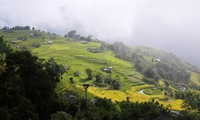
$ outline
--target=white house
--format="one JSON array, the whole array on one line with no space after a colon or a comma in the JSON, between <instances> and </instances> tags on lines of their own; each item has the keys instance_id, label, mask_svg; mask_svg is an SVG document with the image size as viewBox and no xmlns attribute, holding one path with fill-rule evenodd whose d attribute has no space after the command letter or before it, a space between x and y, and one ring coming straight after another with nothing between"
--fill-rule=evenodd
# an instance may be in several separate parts
<instances>
[{"instance_id":1,"label":"white house","mask_svg":"<svg viewBox=\"0 0 200 120\"><path fill-rule=\"evenodd\" d=\"M49 44L50 44L54 43L51 41L46 42Z\"/></svg>"}]
</instances>

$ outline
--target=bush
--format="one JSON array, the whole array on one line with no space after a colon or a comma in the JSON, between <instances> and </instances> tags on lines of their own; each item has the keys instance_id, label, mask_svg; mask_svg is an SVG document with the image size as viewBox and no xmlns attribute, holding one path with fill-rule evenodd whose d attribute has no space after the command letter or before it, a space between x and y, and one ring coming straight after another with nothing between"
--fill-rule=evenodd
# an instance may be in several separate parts
<instances>
[{"instance_id":1,"label":"bush","mask_svg":"<svg viewBox=\"0 0 200 120\"><path fill-rule=\"evenodd\" d=\"M58 112L51 115L51 120L74 120L73 117L65 112L61 111L58 111Z\"/></svg>"},{"instance_id":2,"label":"bush","mask_svg":"<svg viewBox=\"0 0 200 120\"><path fill-rule=\"evenodd\" d=\"M32 46L38 48L40 47L40 44L38 43L33 43Z\"/></svg>"}]
</instances>

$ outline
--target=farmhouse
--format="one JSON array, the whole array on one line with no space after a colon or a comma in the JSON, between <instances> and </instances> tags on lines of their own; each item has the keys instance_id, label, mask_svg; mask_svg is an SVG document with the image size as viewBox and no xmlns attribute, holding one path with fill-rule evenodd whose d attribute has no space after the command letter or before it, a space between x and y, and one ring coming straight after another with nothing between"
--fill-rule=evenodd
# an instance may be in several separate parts
<instances>
[{"instance_id":1,"label":"farmhouse","mask_svg":"<svg viewBox=\"0 0 200 120\"><path fill-rule=\"evenodd\" d=\"M88 44L88 41L81 41L81 44Z\"/></svg>"},{"instance_id":2,"label":"farmhouse","mask_svg":"<svg viewBox=\"0 0 200 120\"><path fill-rule=\"evenodd\" d=\"M101 71L106 72L111 73L112 71L112 66L110 66L106 68L100 68L100 70L103 70Z\"/></svg>"},{"instance_id":3,"label":"farmhouse","mask_svg":"<svg viewBox=\"0 0 200 120\"><path fill-rule=\"evenodd\" d=\"M16 44L17 42L18 41L14 40L10 42L13 44Z\"/></svg>"},{"instance_id":4,"label":"farmhouse","mask_svg":"<svg viewBox=\"0 0 200 120\"><path fill-rule=\"evenodd\" d=\"M50 44L54 43L51 41L46 42L49 44Z\"/></svg>"},{"instance_id":5,"label":"farmhouse","mask_svg":"<svg viewBox=\"0 0 200 120\"><path fill-rule=\"evenodd\" d=\"M157 58L155 58L156 63L157 62L160 62L161 60Z\"/></svg>"},{"instance_id":6,"label":"farmhouse","mask_svg":"<svg viewBox=\"0 0 200 120\"><path fill-rule=\"evenodd\" d=\"M34 33L32 32L29 33L31 34L29 35L34 36Z\"/></svg>"}]
</instances>

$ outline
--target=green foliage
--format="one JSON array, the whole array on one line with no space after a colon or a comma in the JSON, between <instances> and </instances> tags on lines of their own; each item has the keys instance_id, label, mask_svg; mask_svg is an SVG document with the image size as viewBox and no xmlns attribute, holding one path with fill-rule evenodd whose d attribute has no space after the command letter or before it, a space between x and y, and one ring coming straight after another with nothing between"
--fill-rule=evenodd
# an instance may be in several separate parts
<instances>
[{"instance_id":1,"label":"green foliage","mask_svg":"<svg viewBox=\"0 0 200 120\"><path fill-rule=\"evenodd\" d=\"M177 117L176 120L200 120L200 114L198 113L185 111L181 111Z\"/></svg>"},{"instance_id":2,"label":"green foliage","mask_svg":"<svg viewBox=\"0 0 200 120\"><path fill-rule=\"evenodd\" d=\"M77 77L82 73L78 70L74 72L74 77Z\"/></svg>"},{"instance_id":3,"label":"green foliage","mask_svg":"<svg viewBox=\"0 0 200 120\"><path fill-rule=\"evenodd\" d=\"M183 104L183 106L181 107L185 108L185 109L190 111L191 110L195 110L199 112L200 112L200 94L192 92L186 92L185 94L185 98Z\"/></svg>"},{"instance_id":4,"label":"green foliage","mask_svg":"<svg viewBox=\"0 0 200 120\"><path fill-rule=\"evenodd\" d=\"M76 82L74 80L73 77L70 77L69 80L70 83L73 84Z\"/></svg>"},{"instance_id":5,"label":"green foliage","mask_svg":"<svg viewBox=\"0 0 200 120\"><path fill-rule=\"evenodd\" d=\"M68 37L73 38L76 36L76 31L74 30L72 30L68 32Z\"/></svg>"},{"instance_id":6,"label":"green foliage","mask_svg":"<svg viewBox=\"0 0 200 120\"><path fill-rule=\"evenodd\" d=\"M87 70L85 70L87 74L89 80L92 80L93 76L92 73L92 69L88 68L85 69Z\"/></svg>"},{"instance_id":7,"label":"green foliage","mask_svg":"<svg viewBox=\"0 0 200 120\"><path fill-rule=\"evenodd\" d=\"M79 98L73 99L70 97L74 95L68 92L67 93L63 95L59 95L59 96L54 102L52 106L52 111L50 112L55 113L58 111L62 111L66 112L72 116L75 117L78 112L78 110Z\"/></svg>"},{"instance_id":8,"label":"green foliage","mask_svg":"<svg viewBox=\"0 0 200 120\"><path fill-rule=\"evenodd\" d=\"M104 83L104 79L103 81L102 75L98 74L95 76L95 84L98 86L105 86Z\"/></svg>"},{"instance_id":9,"label":"green foliage","mask_svg":"<svg viewBox=\"0 0 200 120\"><path fill-rule=\"evenodd\" d=\"M152 68L149 68L145 70L143 74L147 77L152 79L159 80L159 75L156 70Z\"/></svg>"},{"instance_id":10,"label":"green foliage","mask_svg":"<svg viewBox=\"0 0 200 120\"><path fill-rule=\"evenodd\" d=\"M109 75L110 76L106 76L105 80L103 81L111 87L108 88L112 89L119 90L121 86L121 85L119 81L120 81L119 78L116 77L116 78L113 77Z\"/></svg>"},{"instance_id":11,"label":"green foliage","mask_svg":"<svg viewBox=\"0 0 200 120\"><path fill-rule=\"evenodd\" d=\"M174 96L176 99L185 99L186 97L185 93L182 91L175 91Z\"/></svg>"},{"instance_id":12,"label":"green foliage","mask_svg":"<svg viewBox=\"0 0 200 120\"><path fill-rule=\"evenodd\" d=\"M188 83L190 78L190 73L186 70L190 70L191 69L190 66L192 66L185 63L184 63L178 58L172 54L171 53L167 53L149 48L141 47L137 47L132 49L119 42L115 42L114 44L110 45L110 49L115 53L116 53L118 58L129 61L135 65L136 70L144 75L149 78L154 79L157 81L161 78L171 81L175 82L180 82L186 84ZM179 87L177 85L173 85L177 88ZM194 70L197 71L196 67ZM157 58L161 58L159 59L157 61Z\"/></svg>"},{"instance_id":13,"label":"green foliage","mask_svg":"<svg viewBox=\"0 0 200 120\"><path fill-rule=\"evenodd\" d=\"M160 115L164 115L168 114L167 108L166 110L162 105L157 104L159 103L149 102L140 103L136 102L137 103L125 102L124 101L120 103L121 111L122 118L125 120L136 120L140 119L149 120L154 119L160 116Z\"/></svg>"},{"instance_id":14,"label":"green foliage","mask_svg":"<svg viewBox=\"0 0 200 120\"><path fill-rule=\"evenodd\" d=\"M2 113L0 117L8 119L8 118L15 119L38 119L38 117L41 119L48 119L49 115L49 108L53 101L55 96L54 89L56 84L55 84L64 72L61 66L56 63L53 59L51 59L45 63L40 59L36 56L34 56L28 51L17 51L8 53L3 51L6 57L3 62L5 69L0 76L0 106ZM10 48L5 48L10 46L4 45L5 49L12 49Z\"/></svg>"},{"instance_id":15,"label":"green foliage","mask_svg":"<svg viewBox=\"0 0 200 120\"><path fill-rule=\"evenodd\" d=\"M16 26L12 28L9 29L12 30L30 30L30 26L23 26L25 27L21 26Z\"/></svg>"},{"instance_id":16,"label":"green foliage","mask_svg":"<svg viewBox=\"0 0 200 120\"><path fill-rule=\"evenodd\" d=\"M5 54L9 54L12 50L8 44L3 40L3 36L1 36L0 39L0 53L1 55Z\"/></svg>"},{"instance_id":17,"label":"green foliage","mask_svg":"<svg viewBox=\"0 0 200 120\"><path fill-rule=\"evenodd\" d=\"M51 80L55 83L61 82L60 81L61 78L60 77L66 72L66 68L62 65L58 65L55 60L56 59L51 58L46 62L44 64L44 68L48 73L51 77Z\"/></svg>"},{"instance_id":18,"label":"green foliage","mask_svg":"<svg viewBox=\"0 0 200 120\"><path fill-rule=\"evenodd\" d=\"M130 58L130 49L121 42L115 42L114 44L110 45L110 48L114 53L119 54L120 54L122 59L127 60L131 59Z\"/></svg>"},{"instance_id":19,"label":"green foliage","mask_svg":"<svg viewBox=\"0 0 200 120\"><path fill-rule=\"evenodd\" d=\"M54 81L55 80L51 79L51 74L48 73L48 71L45 71L42 64L38 58L39 57L33 56L32 56L30 52L26 51L22 51L22 52L17 51L15 52L10 54L6 56L6 64L7 64L5 73L3 73L3 79L5 79L9 82L8 85L10 85L6 88L12 87L10 88L14 87L13 90L14 91L21 96L23 96L31 101L38 108L39 114L42 113L45 117L45 112L46 114L49 105L53 99L54 95L54 90L55 84L53 83ZM10 89L6 90L10 93L11 91ZM2 84L7 84L6 82Z\"/></svg>"},{"instance_id":20,"label":"green foliage","mask_svg":"<svg viewBox=\"0 0 200 120\"><path fill-rule=\"evenodd\" d=\"M96 78L94 82L95 84L96 85L100 87L109 87L107 88L112 89L119 90L121 86L121 85L119 81L121 81L119 77L113 77L109 75L105 76L104 74L99 73L94 77Z\"/></svg>"},{"instance_id":21,"label":"green foliage","mask_svg":"<svg viewBox=\"0 0 200 120\"><path fill-rule=\"evenodd\" d=\"M36 109L34 105L30 102L31 101L25 98L22 98L19 104L15 106L11 109L11 115L12 113L11 119L20 120L31 119L35 120L39 120L38 115L36 111Z\"/></svg>"},{"instance_id":22,"label":"green foliage","mask_svg":"<svg viewBox=\"0 0 200 120\"><path fill-rule=\"evenodd\" d=\"M155 79L147 78L149 77L145 77L141 80L144 82L148 84L150 84L157 85L158 84L156 80Z\"/></svg>"},{"instance_id":23,"label":"green foliage","mask_svg":"<svg viewBox=\"0 0 200 120\"><path fill-rule=\"evenodd\" d=\"M51 115L51 120L74 120L72 116L71 115L66 113L67 112L59 111L58 112Z\"/></svg>"}]
</instances>

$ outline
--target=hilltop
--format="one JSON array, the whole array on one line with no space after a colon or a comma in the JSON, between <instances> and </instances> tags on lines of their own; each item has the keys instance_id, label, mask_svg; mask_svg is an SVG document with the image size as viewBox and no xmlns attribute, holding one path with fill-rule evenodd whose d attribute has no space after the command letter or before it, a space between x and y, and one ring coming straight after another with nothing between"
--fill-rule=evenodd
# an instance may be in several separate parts
<instances>
[{"instance_id":1,"label":"hilltop","mask_svg":"<svg viewBox=\"0 0 200 120\"><path fill-rule=\"evenodd\" d=\"M183 101L182 97L178 96L181 92L188 91L195 91L199 92L200 80L200 70L196 67L188 63L183 61L171 53L169 53L156 49L145 47L133 46L129 47L120 42L118 42L111 44L98 40L94 39L90 36L86 37L76 34L76 31L71 31L63 37L54 33L47 33L43 31L27 28L28 27L21 28L15 27L17 28L9 29L5 28L0 30L0 35L3 35L5 40L16 50L22 51L25 50L30 50L33 54L45 59L53 58L57 62L67 68L67 72L65 72L60 83L57 85L56 90L57 94L63 94L67 91L72 91L82 97L83 91L82 84L90 84L88 91L90 94L90 98L97 97L110 99L114 102L119 101L126 101L128 99L133 102L144 102L153 99L167 107L171 106L171 109L178 110L182 110L181 105Z\"/></svg>"}]
</instances>

